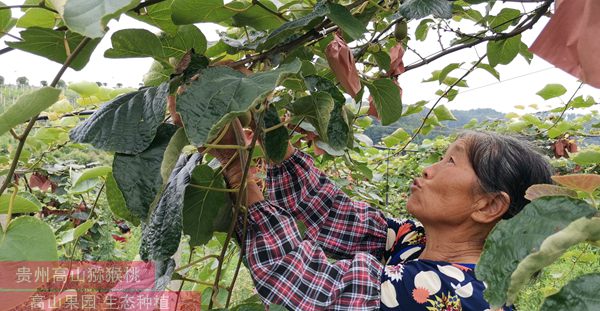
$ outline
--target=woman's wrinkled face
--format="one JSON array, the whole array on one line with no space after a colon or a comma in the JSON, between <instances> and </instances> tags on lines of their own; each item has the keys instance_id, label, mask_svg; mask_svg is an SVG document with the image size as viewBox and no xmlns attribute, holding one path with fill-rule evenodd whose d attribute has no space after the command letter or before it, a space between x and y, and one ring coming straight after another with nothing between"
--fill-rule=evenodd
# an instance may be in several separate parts
<instances>
[{"instance_id":1,"label":"woman's wrinkled face","mask_svg":"<svg viewBox=\"0 0 600 311\"><path fill-rule=\"evenodd\" d=\"M421 177L414 180L407 204L407 210L416 218L424 224L430 224L454 226L462 223L468 218L474 210L475 203L482 197L477 177L468 158L466 140L459 139L450 145L442 159L438 162L424 169Z\"/></svg>"}]
</instances>

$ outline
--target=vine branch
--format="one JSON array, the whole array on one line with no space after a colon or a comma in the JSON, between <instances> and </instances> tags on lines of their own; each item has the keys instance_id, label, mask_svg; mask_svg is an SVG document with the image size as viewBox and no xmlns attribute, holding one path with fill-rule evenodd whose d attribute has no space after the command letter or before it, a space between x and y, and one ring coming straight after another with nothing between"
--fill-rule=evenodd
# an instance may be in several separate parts
<instances>
[{"instance_id":1,"label":"vine branch","mask_svg":"<svg viewBox=\"0 0 600 311\"><path fill-rule=\"evenodd\" d=\"M39 114L31 118L24 131L20 136L19 143L15 151L15 154L5 180L0 188L0 195L3 193L11 182L15 171L18 164L18 161L24 147L27 137L33 128L39 115ZM50 85L51 87L55 87L58 83L60 79L68 67L72 62L79 54L83 49L92 39L85 37L67 58Z\"/></svg>"}]
</instances>

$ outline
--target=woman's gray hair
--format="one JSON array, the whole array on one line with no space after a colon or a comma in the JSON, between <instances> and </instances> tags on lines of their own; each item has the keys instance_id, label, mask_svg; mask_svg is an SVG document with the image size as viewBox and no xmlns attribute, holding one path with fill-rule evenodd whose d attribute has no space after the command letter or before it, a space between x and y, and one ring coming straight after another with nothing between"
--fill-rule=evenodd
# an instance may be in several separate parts
<instances>
[{"instance_id":1,"label":"woman's gray hair","mask_svg":"<svg viewBox=\"0 0 600 311\"><path fill-rule=\"evenodd\" d=\"M503 218L508 219L520 212L530 201L525 198L525 192L533 184L552 184L551 176L554 171L544 156L535 150L535 146L510 136L487 132L466 131L459 134L458 138L466 141L466 149L469 160L477 176L482 190L487 193L506 192L510 198L510 205Z\"/></svg>"}]
</instances>

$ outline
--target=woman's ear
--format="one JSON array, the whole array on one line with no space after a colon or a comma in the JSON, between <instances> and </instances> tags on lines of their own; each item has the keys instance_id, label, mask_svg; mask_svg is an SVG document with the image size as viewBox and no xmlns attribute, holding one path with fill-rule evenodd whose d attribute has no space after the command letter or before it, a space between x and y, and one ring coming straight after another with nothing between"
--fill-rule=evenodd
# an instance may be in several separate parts
<instances>
[{"instance_id":1,"label":"woman's ear","mask_svg":"<svg viewBox=\"0 0 600 311\"><path fill-rule=\"evenodd\" d=\"M510 198L506 192L499 192L495 193L487 194L475 203L475 209L471 215L473 220L479 223L491 223L496 221L502 218L502 217L508 209L510 204Z\"/></svg>"}]
</instances>

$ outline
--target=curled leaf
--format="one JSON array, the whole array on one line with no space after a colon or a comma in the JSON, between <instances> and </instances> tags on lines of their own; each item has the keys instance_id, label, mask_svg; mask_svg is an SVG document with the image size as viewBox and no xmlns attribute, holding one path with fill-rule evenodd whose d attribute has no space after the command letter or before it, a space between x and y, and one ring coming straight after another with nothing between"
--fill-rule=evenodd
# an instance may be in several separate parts
<instances>
[{"instance_id":1,"label":"curled leaf","mask_svg":"<svg viewBox=\"0 0 600 311\"><path fill-rule=\"evenodd\" d=\"M328 63L336 77L346 92L353 97L360 91L361 87L360 81L357 70L356 70L354 58L348 46L339 33L335 33L334 38L327 46L325 52Z\"/></svg>"},{"instance_id":2,"label":"curled leaf","mask_svg":"<svg viewBox=\"0 0 600 311\"><path fill-rule=\"evenodd\" d=\"M600 175L592 174L573 174L569 175L557 176L552 176L552 179L557 183L561 185L570 189L582 191L589 193L593 193L596 188L600 187Z\"/></svg>"},{"instance_id":3,"label":"curled leaf","mask_svg":"<svg viewBox=\"0 0 600 311\"><path fill-rule=\"evenodd\" d=\"M525 198L532 201L541 197L554 196L568 196L576 198L578 194L573 190L563 187L554 185L546 184L537 184L529 187L526 192Z\"/></svg>"}]
</instances>

